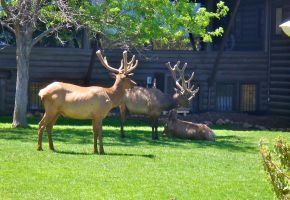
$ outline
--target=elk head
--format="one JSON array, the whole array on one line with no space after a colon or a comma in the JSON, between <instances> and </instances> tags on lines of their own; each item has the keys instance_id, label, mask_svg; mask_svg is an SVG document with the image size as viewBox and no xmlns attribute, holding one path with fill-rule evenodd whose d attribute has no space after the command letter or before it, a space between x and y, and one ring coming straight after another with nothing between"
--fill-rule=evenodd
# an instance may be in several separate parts
<instances>
[{"instance_id":1,"label":"elk head","mask_svg":"<svg viewBox=\"0 0 290 200\"><path fill-rule=\"evenodd\" d=\"M200 88L194 88L195 86L190 82L192 81L194 76L194 72L192 73L190 78L187 80L185 80L184 73L187 66L187 63L185 63L181 69L179 68L180 62L179 60L172 68L170 62L166 63L167 68L169 69L175 82L176 87L175 89L176 93L174 95L174 99L176 99L178 106L180 106L187 107L189 103L195 96L199 89ZM179 74L179 78L177 80L177 73Z\"/></svg>"},{"instance_id":2,"label":"elk head","mask_svg":"<svg viewBox=\"0 0 290 200\"><path fill-rule=\"evenodd\" d=\"M116 79L116 82L120 84L123 89L128 89L132 88L137 85L131 78L133 75L132 71L136 68L138 64L138 60L135 61L135 56L134 54L130 62L128 62L127 57L127 51L124 51L123 54L123 59L121 60L121 64L119 68L118 69L114 68L109 65L107 60L106 57L103 57L100 50L99 49L96 53L96 54L98 57L103 66L111 72Z\"/></svg>"}]
</instances>

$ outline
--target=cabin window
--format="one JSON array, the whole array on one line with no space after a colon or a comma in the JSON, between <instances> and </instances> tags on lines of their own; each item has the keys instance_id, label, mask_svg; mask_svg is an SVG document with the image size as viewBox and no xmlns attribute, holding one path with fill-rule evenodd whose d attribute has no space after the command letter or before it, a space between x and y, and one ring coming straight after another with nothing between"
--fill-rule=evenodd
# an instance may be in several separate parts
<instances>
[{"instance_id":1,"label":"cabin window","mask_svg":"<svg viewBox=\"0 0 290 200\"><path fill-rule=\"evenodd\" d=\"M257 99L257 92L256 85L254 84L242 84L240 88L240 111L245 112L252 112L256 111Z\"/></svg>"},{"instance_id":2,"label":"cabin window","mask_svg":"<svg viewBox=\"0 0 290 200\"><path fill-rule=\"evenodd\" d=\"M31 82L29 88L29 110L32 111L38 111L43 109L40 97L38 96L39 90L43 88L46 84L45 83L33 82Z\"/></svg>"},{"instance_id":3,"label":"cabin window","mask_svg":"<svg viewBox=\"0 0 290 200\"><path fill-rule=\"evenodd\" d=\"M275 15L276 15L275 18L275 31L276 35L280 35L282 32L281 33L281 28L278 26L282 23L283 11L282 13L282 8L276 8Z\"/></svg>"},{"instance_id":4,"label":"cabin window","mask_svg":"<svg viewBox=\"0 0 290 200\"><path fill-rule=\"evenodd\" d=\"M227 112L232 111L233 111L233 103L234 85L232 84L219 84L217 85L216 96L216 107L217 111Z\"/></svg>"}]
</instances>

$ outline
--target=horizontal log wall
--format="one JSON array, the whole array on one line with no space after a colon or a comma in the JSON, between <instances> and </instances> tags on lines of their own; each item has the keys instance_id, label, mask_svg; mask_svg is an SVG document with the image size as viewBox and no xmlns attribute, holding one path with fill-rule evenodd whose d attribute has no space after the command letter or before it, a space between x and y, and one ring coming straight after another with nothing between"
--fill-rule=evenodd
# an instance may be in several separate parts
<instances>
[{"instance_id":1,"label":"horizontal log wall","mask_svg":"<svg viewBox=\"0 0 290 200\"><path fill-rule=\"evenodd\" d=\"M265 0L242 0L239 8L235 24L234 23L233 33L235 37L234 41L236 50L243 50L252 51L263 50L264 46L265 28L265 6L266 8ZM233 1L233 5L237 1Z\"/></svg>"},{"instance_id":2,"label":"horizontal log wall","mask_svg":"<svg viewBox=\"0 0 290 200\"><path fill-rule=\"evenodd\" d=\"M290 115L290 38L283 34L275 34L274 29L275 31L275 26L274 22L275 18L275 8L283 8L282 12L283 16L283 21L290 20L290 1L278 2L280 1L273 1L272 10L272 33L270 47L270 78L269 76L270 82L270 112L274 114L281 114Z\"/></svg>"},{"instance_id":3,"label":"horizontal log wall","mask_svg":"<svg viewBox=\"0 0 290 200\"><path fill-rule=\"evenodd\" d=\"M195 76L200 88L197 105L200 111L215 110L215 89L216 85L209 91L207 83L207 79L210 75L216 54L215 52L170 51L151 51L141 56L137 56L140 61L138 67L135 71L134 80L141 85L146 85L146 80L147 76L155 77L157 72L165 75L165 88L170 86L166 78L171 76L164 64L167 62L176 63L177 60L188 63L187 76L192 70L195 71ZM30 82L41 82L64 81L77 83L81 83L86 74L87 69L89 62L90 51L79 49L57 48L34 48L32 52L30 64ZM261 52L225 52L221 60L216 79L218 83L234 83L237 89L241 83L253 83L257 84L259 93L258 96L258 110L267 111L267 56ZM13 107L15 87L15 74L16 70L15 53L15 48L6 48L0 52L0 74L8 71L13 72L9 79L6 79L6 113L11 113ZM109 85L113 82L108 73L97 61L96 66L92 73L92 83L100 85ZM121 50L106 50L105 54L111 66L119 67L121 56ZM236 105L237 112L239 103L237 100ZM168 92L172 90L172 85L171 88L167 88Z\"/></svg>"}]
</instances>

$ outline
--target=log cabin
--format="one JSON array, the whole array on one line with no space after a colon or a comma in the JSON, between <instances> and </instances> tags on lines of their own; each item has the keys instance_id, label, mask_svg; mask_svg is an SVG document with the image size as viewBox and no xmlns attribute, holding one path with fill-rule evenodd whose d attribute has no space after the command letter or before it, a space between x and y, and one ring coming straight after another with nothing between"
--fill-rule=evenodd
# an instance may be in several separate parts
<instances>
[{"instance_id":1,"label":"log cabin","mask_svg":"<svg viewBox=\"0 0 290 200\"><path fill-rule=\"evenodd\" d=\"M165 62L174 62L178 60L188 63L188 72L195 70L195 83L200 89L198 94L188 109L192 112L216 111L221 112L241 112L265 114L274 114L290 116L290 38L285 35L278 25L290 19L290 0L224 0L231 10L228 16L220 21L215 21L209 26L213 27L223 25L225 32L222 38L216 38L211 44L202 44L198 50L151 50L144 53L149 60L141 57L139 67L135 73L134 80L141 86L150 86L156 77L158 88L167 93L173 93L174 81L170 78L170 73L165 66ZM35 47L32 51L30 65L29 110L31 112L42 109L40 100L37 94L40 88L53 81L64 81L82 85L90 60L90 50L78 48L53 48ZM15 50L13 46L6 47L2 46L0 52L0 115L12 115L14 103L16 72ZM112 84L113 80L97 61L92 73L91 83L105 86ZM107 49L104 54L110 58L112 65L119 66L120 54L121 50L111 50ZM217 1L213 0L206 0L202 5L212 10Z\"/></svg>"}]
</instances>

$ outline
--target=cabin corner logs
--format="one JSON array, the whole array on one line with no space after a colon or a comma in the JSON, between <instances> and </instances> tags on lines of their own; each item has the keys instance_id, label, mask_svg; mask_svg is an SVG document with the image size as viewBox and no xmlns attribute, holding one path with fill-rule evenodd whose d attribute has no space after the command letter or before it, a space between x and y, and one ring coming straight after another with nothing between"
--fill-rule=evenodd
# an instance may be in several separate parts
<instances>
[{"instance_id":1,"label":"cabin corner logs","mask_svg":"<svg viewBox=\"0 0 290 200\"><path fill-rule=\"evenodd\" d=\"M217 54L216 50L221 39L215 40L210 48L204 48L201 52L185 51L150 51L145 54L153 60L140 59L140 68L136 70L134 79L142 86L147 86L147 77L157 78L157 87L168 94L173 92L173 82L164 64L169 61L173 63L177 61L188 62L188 71L195 71L195 80L200 89L197 96L193 100L191 108L192 112L215 111L228 112L232 111L243 112L255 112L290 115L290 53L290 38L286 37L277 27L281 23L290 19L290 0L242 0L239 6L237 15L225 48L220 59L214 83L209 88L207 80L211 73ZM53 81L65 81L78 84L82 84L88 69L90 50L63 48L33 48L30 65L30 83L29 110L37 110L40 103L37 95L39 88ZM13 113L16 73L15 48L8 47L0 50L0 115L8 115ZM113 81L97 61L96 65L92 73L92 84L97 84L105 86L110 85ZM113 66L119 66L120 50L106 50L105 55L109 57ZM224 21L219 22L225 28L231 16L231 12ZM236 1L224 1L233 9ZM214 0L208 0L205 4L209 4Z\"/></svg>"},{"instance_id":2,"label":"cabin corner logs","mask_svg":"<svg viewBox=\"0 0 290 200\"><path fill-rule=\"evenodd\" d=\"M282 31L279 26L283 22L290 20L290 1L284 0L277 0L272 2L270 9L271 15L270 25L271 29L270 33L269 54L269 92L269 112L276 114L284 114L290 116L290 37L286 36Z\"/></svg>"}]
</instances>

